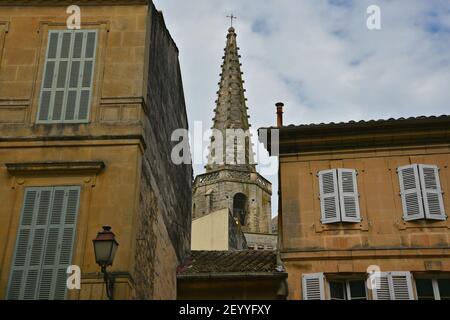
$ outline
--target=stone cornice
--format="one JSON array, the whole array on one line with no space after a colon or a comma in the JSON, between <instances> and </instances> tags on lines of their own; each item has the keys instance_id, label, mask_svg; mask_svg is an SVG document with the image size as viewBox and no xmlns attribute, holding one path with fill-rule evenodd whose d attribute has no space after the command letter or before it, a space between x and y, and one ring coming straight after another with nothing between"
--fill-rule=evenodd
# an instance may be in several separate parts
<instances>
[{"instance_id":1,"label":"stone cornice","mask_svg":"<svg viewBox=\"0 0 450 320\"><path fill-rule=\"evenodd\" d=\"M295 261L334 260L363 259L392 258L442 258L450 256L450 247L419 247L415 248L407 247L401 247L381 248L373 247L371 248L351 249L347 250L343 249L342 250L312 249L295 248L283 249L280 253L283 261Z\"/></svg>"},{"instance_id":2,"label":"stone cornice","mask_svg":"<svg viewBox=\"0 0 450 320\"><path fill-rule=\"evenodd\" d=\"M29 175L46 173L57 174L70 172L73 173L91 173L96 174L102 171L105 167L104 161L63 161L61 162L44 162L22 163L6 163L5 165L8 171L12 175Z\"/></svg>"},{"instance_id":3,"label":"stone cornice","mask_svg":"<svg viewBox=\"0 0 450 320\"><path fill-rule=\"evenodd\" d=\"M243 183L250 183L255 184L259 186L270 194L272 193L271 183L266 179L256 172L251 172L247 171L226 169L217 170L209 172L202 174L196 176L193 187L194 189L199 187L216 183L222 181L236 182Z\"/></svg>"},{"instance_id":4,"label":"stone cornice","mask_svg":"<svg viewBox=\"0 0 450 320\"><path fill-rule=\"evenodd\" d=\"M416 146L426 146L436 144L446 144L450 143L450 116L442 116L438 117L423 117L403 119L353 122L344 123L318 124L307 125L264 128L259 129L260 135L263 130L279 130L279 150L281 155L296 154L301 154L307 152L334 151L348 149L374 148ZM272 150L271 134L268 132L267 141L263 141L260 136L260 141L264 143L270 154Z\"/></svg>"},{"instance_id":5,"label":"stone cornice","mask_svg":"<svg viewBox=\"0 0 450 320\"><path fill-rule=\"evenodd\" d=\"M90 6L95 5L148 5L150 0L79 0L75 1L59 0L0 0L0 6L57 6L80 5Z\"/></svg>"}]
</instances>

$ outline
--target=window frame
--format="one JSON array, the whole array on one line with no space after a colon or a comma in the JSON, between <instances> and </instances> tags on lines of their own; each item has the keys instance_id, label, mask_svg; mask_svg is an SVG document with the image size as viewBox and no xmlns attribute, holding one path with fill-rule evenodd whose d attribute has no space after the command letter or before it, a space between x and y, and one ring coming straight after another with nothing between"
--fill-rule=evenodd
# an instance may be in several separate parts
<instances>
[{"instance_id":1,"label":"window frame","mask_svg":"<svg viewBox=\"0 0 450 320\"><path fill-rule=\"evenodd\" d=\"M419 298L419 293L417 289L417 285L416 281L419 280L430 280L432 284L433 292L433 300L441 300L441 295L438 282L440 280L450 280L450 275L446 276L430 276L423 275L419 276L415 276L414 278L414 282L417 300L421 300Z\"/></svg>"},{"instance_id":2,"label":"window frame","mask_svg":"<svg viewBox=\"0 0 450 320\"><path fill-rule=\"evenodd\" d=\"M443 198L442 184L439 174L440 170L438 165L414 163L412 164L397 166L396 170L398 181L399 193L402 212L402 218L404 223L421 221L426 222L445 222L449 220L445 210L445 202ZM416 192L420 207L420 213L415 216L408 216L406 208L406 199L404 195L406 192L404 188L402 179L403 177L401 171L412 167L417 178L416 185L417 192ZM430 213L426 201L428 201L428 195L426 194L425 183L423 180L423 168L431 168L435 169L437 188L436 192L439 196L438 200L441 206L442 211L440 217L432 217Z\"/></svg>"},{"instance_id":3,"label":"window frame","mask_svg":"<svg viewBox=\"0 0 450 320\"><path fill-rule=\"evenodd\" d=\"M350 224L360 224L363 220L361 211L360 196L358 185L358 170L353 168L332 168L334 169L319 170L317 174L319 190L320 210L320 222L322 225L343 224L341 223ZM334 182L335 194L335 203L337 204L336 211L336 218L330 219L324 219L324 209L323 207L324 203L322 199L324 197L322 191L323 187L322 176L327 173L332 173L335 180ZM343 185L342 174L345 172L351 172L354 185L354 190L353 195L355 199L356 211L356 219L347 215L344 203L345 192L343 190Z\"/></svg>"},{"instance_id":4,"label":"window frame","mask_svg":"<svg viewBox=\"0 0 450 320\"><path fill-rule=\"evenodd\" d=\"M328 286L329 295L329 299L332 300L341 300L339 299L333 299L331 295L331 282L338 282L343 284L344 286L344 300L342 301L359 300L369 300L369 297L366 283L366 279L354 277L348 278L337 278L329 277L331 278L326 277L326 281ZM350 284L351 282L355 282L357 281L362 281L364 284L365 295L365 299L357 298L359 299L353 299L351 293Z\"/></svg>"},{"instance_id":5,"label":"window frame","mask_svg":"<svg viewBox=\"0 0 450 320\"><path fill-rule=\"evenodd\" d=\"M92 26L91 28L78 30L72 30L56 28L49 28L46 30L47 36L44 44L45 48L42 61L43 66L40 78L41 83L38 89L35 122L37 124L86 124L91 122L92 114L92 107L94 95L94 86L96 79L96 70L98 62L98 52L100 45L100 40L101 30ZM95 42L94 46L93 57L87 59L92 62L92 66L88 102L86 119L81 119L66 120L65 115L67 103L68 92L75 88L68 88L72 67L74 35L78 32L82 32L84 37L91 32L95 32ZM54 99L54 94L51 93L49 105L48 115L46 120L39 120L43 92L52 92L57 90L53 88L49 89L44 88L45 82L45 77L47 70L47 63L49 48L51 34L58 34L58 38L63 33L69 33L74 33L71 38L67 61L66 79L64 88L63 103L61 110L61 120L48 120L54 107L51 103ZM78 80L78 86L76 89L78 102L75 106L75 110L80 110L81 91L87 91L79 84L83 81L81 77L84 73L84 65L86 58L83 52L81 58L74 58L80 61ZM51 60L53 60L59 64L60 56ZM86 44L83 39L82 50L86 48ZM60 45L58 40L57 54L59 51ZM57 73L54 71L53 77L56 78Z\"/></svg>"}]
</instances>

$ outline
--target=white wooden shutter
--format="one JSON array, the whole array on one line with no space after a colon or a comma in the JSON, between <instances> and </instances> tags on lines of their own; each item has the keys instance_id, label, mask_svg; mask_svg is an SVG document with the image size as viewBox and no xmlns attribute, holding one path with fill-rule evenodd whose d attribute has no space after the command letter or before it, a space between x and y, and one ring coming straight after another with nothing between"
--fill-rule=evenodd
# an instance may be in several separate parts
<instances>
[{"instance_id":1,"label":"white wooden shutter","mask_svg":"<svg viewBox=\"0 0 450 320\"><path fill-rule=\"evenodd\" d=\"M97 34L97 30L51 30L49 33L49 38L46 56L38 117L38 122L48 123L71 122L75 123L88 121L90 108L94 69L96 52Z\"/></svg>"},{"instance_id":2,"label":"white wooden shutter","mask_svg":"<svg viewBox=\"0 0 450 320\"><path fill-rule=\"evenodd\" d=\"M410 165L399 167L397 171L399 178L400 192L402 201L403 211L403 217L405 221L415 220L424 218L424 211L422 199L422 194L420 188L420 184L418 168L419 167L415 164Z\"/></svg>"},{"instance_id":3,"label":"white wooden shutter","mask_svg":"<svg viewBox=\"0 0 450 320\"><path fill-rule=\"evenodd\" d=\"M372 290L373 298L375 300L391 300L391 292L389 282L389 274L385 272L382 272L377 275L373 275L376 277L375 280L375 286Z\"/></svg>"},{"instance_id":4,"label":"white wooden shutter","mask_svg":"<svg viewBox=\"0 0 450 320\"><path fill-rule=\"evenodd\" d=\"M360 222L361 220L359 202L359 196L357 186L357 175L356 170L352 169L338 169L338 182L339 188L340 208L342 219L342 221L349 222Z\"/></svg>"},{"instance_id":5,"label":"white wooden shutter","mask_svg":"<svg viewBox=\"0 0 450 320\"><path fill-rule=\"evenodd\" d=\"M410 272L390 272L390 279L391 295L393 300L413 300L414 298L413 294L411 276Z\"/></svg>"},{"instance_id":6,"label":"white wooden shutter","mask_svg":"<svg viewBox=\"0 0 450 320\"><path fill-rule=\"evenodd\" d=\"M9 284L8 299L64 299L66 294L66 281L67 277L66 270L71 263L79 201L80 187L31 188L26 189L21 221Z\"/></svg>"},{"instance_id":7,"label":"white wooden shutter","mask_svg":"<svg viewBox=\"0 0 450 320\"><path fill-rule=\"evenodd\" d=\"M411 276L410 272L381 272L376 278L375 282L376 286L372 290L374 300L414 300L412 285Z\"/></svg>"},{"instance_id":8,"label":"white wooden shutter","mask_svg":"<svg viewBox=\"0 0 450 320\"><path fill-rule=\"evenodd\" d=\"M424 205L426 219L441 220L446 220L447 218L444 208L443 198L442 193L439 176L439 170L437 166L431 165L419 165L419 170L421 185L422 194Z\"/></svg>"},{"instance_id":9,"label":"white wooden shutter","mask_svg":"<svg viewBox=\"0 0 450 320\"><path fill-rule=\"evenodd\" d=\"M323 170L318 173L319 181L320 200L321 208L321 222L324 224L332 223L340 221L340 214L339 199L337 177L337 171L333 169L334 170Z\"/></svg>"},{"instance_id":10,"label":"white wooden shutter","mask_svg":"<svg viewBox=\"0 0 450 320\"><path fill-rule=\"evenodd\" d=\"M303 300L325 300L324 285L324 273L315 273L313 274L304 274L302 277L302 282Z\"/></svg>"}]
</instances>

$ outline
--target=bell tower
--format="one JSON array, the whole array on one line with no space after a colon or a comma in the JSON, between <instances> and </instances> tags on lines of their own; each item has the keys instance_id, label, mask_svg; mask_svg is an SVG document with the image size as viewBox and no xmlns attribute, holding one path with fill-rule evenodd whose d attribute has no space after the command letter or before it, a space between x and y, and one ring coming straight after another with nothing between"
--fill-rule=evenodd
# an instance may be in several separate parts
<instances>
[{"instance_id":1,"label":"bell tower","mask_svg":"<svg viewBox=\"0 0 450 320\"><path fill-rule=\"evenodd\" d=\"M234 27L230 27L228 30L220 76L218 95L214 112L212 131L206 173L199 175L195 178L193 189L193 220L197 219L220 210L228 208L237 224L239 224L244 233L270 233L271 211L271 183L264 178L256 171L253 150L249 130L250 126L248 112L243 84L239 51L236 40L237 36Z\"/></svg>"}]
</instances>

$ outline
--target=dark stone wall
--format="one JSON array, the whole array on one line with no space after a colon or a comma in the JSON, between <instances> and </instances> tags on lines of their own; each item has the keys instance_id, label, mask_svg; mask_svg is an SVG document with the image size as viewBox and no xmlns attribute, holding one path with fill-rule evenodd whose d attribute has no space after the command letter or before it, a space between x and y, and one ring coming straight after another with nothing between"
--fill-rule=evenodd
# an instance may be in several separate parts
<instances>
[{"instance_id":1,"label":"dark stone wall","mask_svg":"<svg viewBox=\"0 0 450 320\"><path fill-rule=\"evenodd\" d=\"M147 93L145 111L147 116L144 121L144 138L147 146L144 159L149 169L149 176L157 197L159 211L167 230L168 235L177 255L179 262L181 262L190 249L192 180L193 174L191 164L185 164L177 165L172 162L171 157L172 148L179 142L171 142L171 136L174 130L182 128L188 129L188 123L177 47L166 28L162 14L152 5L149 10L150 19L149 38Z\"/></svg>"},{"instance_id":2,"label":"dark stone wall","mask_svg":"<svg viewBox=\"0 0 450 320\"><path fill-rule=\"evenodd\" d=\"M155 266L155 255L156 251L157 235L154 231L154 227L157 223L158 210L157 199L152 189L147 170L143 168L140 182L141 186L139 197L139 211L137 219L137 230L135 271L134 275L135 285L135 299L148 300L153 298L154 288Z\"/></svg>"}]
</instances>

